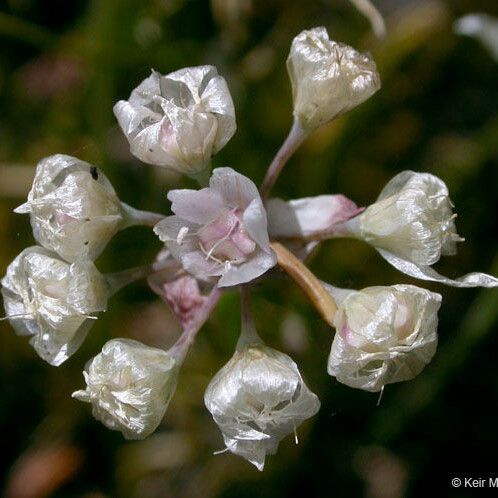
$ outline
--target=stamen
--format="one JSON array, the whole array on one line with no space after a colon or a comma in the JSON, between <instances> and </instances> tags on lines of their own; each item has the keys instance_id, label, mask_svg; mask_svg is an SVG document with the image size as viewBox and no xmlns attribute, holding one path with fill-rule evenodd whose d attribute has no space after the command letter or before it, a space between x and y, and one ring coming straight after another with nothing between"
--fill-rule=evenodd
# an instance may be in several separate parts
<instances>
[{"instance_id":1,"label":"stamen","mask_svg":"<svg viewBox=\"0 0 498 498\"><path fill-rule=\"evenodd\" d=\"M225 453L229 451L230 451L228 447L227 447L222 450L220 450L213 452L213 455L217 455Z\"/></svg>"},{"instance_id":2,"label":"stamen","mask_svg":"<svg viewBox=\"0 0 498 498\"><path fill-rule=\"evenodd\" d=\"M177 235L176 241L178 245L181 245L185 237L188 233L189 232L189 228L185 226L179 230L179 231Z\"/></svg>"},{"instance_id":3,"label":"stamen","mask_svg":"<svg viewBox=\"0 0 498 498\"><path fill-rule=\"evenodd\" d=\"M377 402L376 406L378 407L379 406L383 396L385 386L383 385L381 388Z\"/></svg>"},{"instance_id":4,"label":"stamen","mask_svg":"<svg viewBox=\"0 0 498 498\"><path fill-rule=\"evenodd\" d=\"M225 262L215 257L211 254L211 251L208 252L203 245L201 241L199 241L199 246L201 250L206 256L206 260L211 259L218 263L223 265Z\"/></svg>"},{"instance_id":5,"label":"stamen","mask_svg":"<svg viewBox=\"0 0 498 498\"><path fill-rule=\"evenodd\" d=\"M223 264L223 262L213 256L212 253L218 248L220 244L227 240L232 234L237 227L240 222L238 220L234 222L233 221L232 225L226 235L218 240L211 248L208 252L199 240L199 244L203 253L206 255L206 260L211 259L215 260L221 264Z\"/></svg>"}]
</instances>

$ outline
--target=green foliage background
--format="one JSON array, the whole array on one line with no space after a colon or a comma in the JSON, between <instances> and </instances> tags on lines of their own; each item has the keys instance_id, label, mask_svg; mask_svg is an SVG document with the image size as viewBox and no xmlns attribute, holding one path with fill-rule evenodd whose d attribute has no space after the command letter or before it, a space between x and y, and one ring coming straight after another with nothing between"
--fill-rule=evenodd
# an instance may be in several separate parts
<instances>
[{"instance_id":1,"label":"green foliage background","mask_svg":"<svg viewBox=\"0 0 498 498\"><path fill-rule=\"evenodd\" d=\"M383 89L365 104L314 134L293 158L276 185L275 194L288 198L342 192L362 206L373 202L385 182L405 168L434 173L446 181L459 214L457 227L467 241L459 246L459 254L437 264L442 273L455 277L473 269L498 274L497 242L498 172L498 65L477 41L452 34L452 20L467 12L482 11L498 16L495 0L380 0L376 2L387 17L389 35L382 43L372 37L367 23L346 0L87 0L1 0L0 7L0 265L3 270L23 248L33 243L28 218L11 213L27 194L37 160L57 152L74 155L101 166L123 200L137 207L168 213L167 189L193 185L187 180L134 161L115 122L111 108L154 69L166 73L187 65L215 64L228 81L236 105L238 132L214 160L214 165L229 165L259 182L291 124L291 97L285 62L292 37L303 29L324 24L333 38L372 52L382 76ZM316 496L389 498L416 497L429 491L444 497L476 496L469 490L451 488L452 475L496 473L498 382L498 291L452 289L429 283L425 286L444 294L440 318L440 348L434 360L415 381L388 387L378 408L377 396L344 387L326 374L326 362L332 334L300 292L283 278L261 282L253 297L259 334L272 346L287 352L297 361L309 385L322 401L321 413L300 428L298 447L289 436L261 474L241 459L227 453L214 457L211 452L222 448L222 440L203 404L203 392L210 378L231 356L238 334L239 311L236 293L225 296L208 325L203 329L183 369L178 390L159 431L144 442L127 442L92 419L89 407L70 398L70 393L82 386L84 365L110 337L128 336L153 345L168 346L180 331L170 312L141 282L117 294L79 352L60 368L50 367L37 357L24 338L16 337L7 322L0 322L0 424L1 428L0 475L5 496L179 498ZM340 240L324 242L310 266L320 278L342 288L415 282L395 271L364 243ZM103 273L151 261L161 244L146 228L131 228L119 234L96 263Z\"/></svg>"}]
</instances>

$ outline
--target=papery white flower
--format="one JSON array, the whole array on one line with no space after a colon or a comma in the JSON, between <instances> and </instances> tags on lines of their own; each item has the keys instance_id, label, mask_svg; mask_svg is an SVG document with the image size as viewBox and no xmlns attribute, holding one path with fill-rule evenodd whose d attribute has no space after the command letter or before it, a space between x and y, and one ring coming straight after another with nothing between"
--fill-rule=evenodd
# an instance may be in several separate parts
<instances>
[{"instance_id":1,"label":"papery white flower","mask_svg":"<svg viewBox=\"0 0 498 498\"><path fill-rule=\"evenodd\" d=\"M456 232L452 203L449 197L448 190L443 181L431 174L405 171L395 176L384 188L376 202L365 209L363 213L345 223L346 232L373 245L386 260L402 272L417 278L436 281L454 286L463 287L483 286L488 287L498 286L498 279L492 276L480 273L471 273L454 280L444 277L430 267L439 260L441 255L456 255L456 243L464 240Z\"/></svg>"},{"instance_id":2,"label":"papery white flower","mask_svg":"<svg viewBox=\"0 0 498 498\"><path fill-rule=\"evenodd\" d=\"M362 103L375 93L380 87L380 79L375 63L370 56L360 53L351 47L329 39L327 31L324 27L319 27L309 30L305 30L294 38L287 61L287 66L292 85L295 118L305 130L313 130Z\"/></svg>"},{"instance_id":3,"label":"papery white flower","mask_svg":"<svg viewBox=\"0 0 498 498\"><path fill-rule=\"evenodd\" d=\"M456 216L452 210L453 206L446 185L436 176L426 173L418 173L411 171L403 171L389 181L380 194L376 202L367 208L354 222L354 226L358 225L358 234L360 238L375 246L389 251L417 264L431 265L438 261L441 255L456 255L456 243L463 240L456 232L454 220Z\"/></svg>"},{"instance_id":4,"label":"papery white flower","mask_svg":"<svg viewBox=\"0 0 498 498\"><path fill-rule=\"evenodd\" d=\"M38 163L32 187L27 202L15 209L15 213L29 213L35 239L43 246L56 252L65 260L72 262L80 258L94 260L101 252L113 236L121 229L140 222L135 219L137 214L151 214L137 211L120 201L108 179L95 166L70 156L58 154L46 158ZM156 217L155 222L160 219Z\"/></svg>"},{"instance_id":5,"label":"papery white flower","mask_svg":"<svg viewBox=\"0 0 498 498\"><path fill-rule=\"evenodd\" d=\"M114 113L130 144L132 154L146 163L167 167L188 175L196 177L208 167L212 156L225 146L236 131L235 112L231 96L224 78L220 76L213 65L184 68L164 76L155 71L136 88L132 92L128 101L119 101L114 107Z\"/></svg>"},{"instance_id":6,"label":"papery white flower","mask_svg":"<svg viewBox=\"0 0 498 498\"><path fill-rule=\"evenodd\" d=\"M157 224L154 231L167 246L174 257L182 263L184 269L198 278L206 280L219 276L218 286L232 286L247 282L260 276L276 264L276 258L270 247L268 234L266 213L256 186L251 180L230 168L218 168L213 171L208 187L200 190L173 190L168 193L168 198L172 203L172 211L176 214L166 218Z\"/></svg>"},{"instance_id":7,"label":"papery white flower","mask_svg":"<svg viewBox=\"0 0 498 498\"><path fill-rule=\"evenodd\" d=\"M286 355L262 344L245 344L238 349L230 360L215 376L210 383L205 393L205 404L222 433L226 447L229 451L246 459L259 469L263 471L266 455L275 453L281 440L289 434L293 433L302 422L319 412L320 403L316 395L310 391L304 382L295 363Z\"/></svg>"},{"instance_id":8,"label":"papery white flower","mask_svg":"<svg viewBox=\"0 0 498 498\"><path fill-rule=\"evenodd\" d=\"M268 219L268 230L271 237L282 238L301 238L318 240L342 233L344 222L362 212L364 208L359 208L355 203L343 195L324 195L286 201L276 198L268 200L265 206L267 211Z\"/></svg>"},{"instance_id":9,"label":"papery white flower","mask_svg":"<svg viewBox=\"0 0 498 498\"><path fill-rule=\"evenodd\" d=\"M91 261L83 260L70 264L62 260L54 253L38 246L33 246L22 251L9 266L5 276L2 280L2 293L6 315L18 335L32 336L30 342L40 357L52 365L57 366L64 362L78 349L94 322L94 313L106 310L109 288L104 276L99 273Z\"/></svg>"},{"instance_id":10,"label":"papery white flower","mask_svg":"<svg viewBox=\"0 0 498 498\"><path fill-rule=\"evenodd\" d=\"M328 361L328 373L336 377L338 381L349 386L369 391L379 391L387 384L411 379L420 373L433 357L437 347L437 315L441 302L441 295L410 285L396 285L388 287L371 287L358 291L347 291L326 286L339 305L334 320L336 331Z\"/></svg>"},{"instance_id":11,"label":"papery white flower","mask_svg":"<svg viewBox=\"0 0 498 498\"><path fill-rule=\"evenodd\" d=\"M83 373L87 385L86 389L74 392L72 396L78 400L91 403L93 416L110 429L121 431L125 439L143 439L153 432L161 422L171 398L175 392L180 364L170 353L157 348L147 346L137 341L126 339L114 339L104 345L101 352L90 361Z\"/></svg>"}]
</instances>

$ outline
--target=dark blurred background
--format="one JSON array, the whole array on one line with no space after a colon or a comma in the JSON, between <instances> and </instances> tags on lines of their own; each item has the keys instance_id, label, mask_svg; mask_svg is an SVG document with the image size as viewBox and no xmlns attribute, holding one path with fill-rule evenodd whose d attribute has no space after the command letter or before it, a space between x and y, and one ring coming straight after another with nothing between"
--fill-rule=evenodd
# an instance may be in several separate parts
<instances>
[{"instance_id":1,"label":"dark blurred background","mask_svg":"<svg viewBox=\"0 0 498 498\"><path fill-rule=\"evenodd\" d=\"M154 69L164 74L185 66L214 63L227 80L236 105L238 133L213 161L215 165L229 165L259 182L291 124L291 93L284 62L292 39L302 29L325 24L332 38L373 53L383 80L383 89L365 104L314 134L293 158L276 185L275 193L287 198L343 192L362 206L371 203L391 176L407 168L439 175L448 185L459 216L457 228L467 241L459 246L459 255L439 262L438 270L453 277L475 269L498 274L497 242L498 172L498 64L478 41L453 35L452 22L464 13L480 11L498 16L497 0L378 0L374 2L387 17L388 37L378 42L371 34L368 23L347 0L92 0L1 0L0 6L0 269L4 269L23 248L33 243L28 218L11 212L28 194L36 162L56 152L74 155L102 167L123 200L137 207L168 213L167 189L194 185L186 179L134 161L112 115L112 107ZM166 417L156 433L142 442L128 442L90 417L90 406L71 399L70 393L83 386L83 366L111 337L131 337L156 346L169 346L180 330L166 306L142 282L132 285L115 296L78 353L58 369L45 364L7 322L0 322L0 485L6 497L254 498L302 496L389 498L418 497L427 492L442 497L480 497L484 490L453 489L449 483L452 475L498 473L496 450L498 443L498 291L453 289L429 283L425 286L443 294L439 350L434 360L415 381L388 386L378 408L377 395L347 388L325 373L332 334L301 294L283 278L261 282L253 297L258 329L268 344L293 356L322 405L320 413L300 428L298 447L291 436L282 442L278 454L268 458L264 474L232 454L211 455L223 447L221 436L203 405L203 392L210 378L231 356L239 330L238 295L226 295L190 353ZM392 269L365 243L339 239L324 243L310 265L320 278L342 288L415 282ZM131 228L119 234L96 263L101 271L114 271L152 260L161 243L145 228Z\"/></svg>"}]
</instances>

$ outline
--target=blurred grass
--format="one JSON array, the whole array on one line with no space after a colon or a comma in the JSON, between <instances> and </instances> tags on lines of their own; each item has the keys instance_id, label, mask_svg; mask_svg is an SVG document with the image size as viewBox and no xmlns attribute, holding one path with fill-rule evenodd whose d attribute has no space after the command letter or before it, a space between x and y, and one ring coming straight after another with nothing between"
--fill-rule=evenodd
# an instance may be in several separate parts
<instances>
[{"instance_id":1,"label":"blurred grass","mask_svg":"<svg viewBox=\"0 0 498 498\"><path fill-rule=\"evenodd\" d=\"M103 167L122 199L141 208L168 213L166 193L170 187L193 185L187 180L133 160L112 116L112 106L154 69L166 73L186 65L215 64L228 81L235 102L239 132L214 160L214 165L230 165L259 182L291 123L291 95L284 63L292 37L301 29L325 24L334 38L372 52L379 66L384 88L370 101L313 135L293 159L276 185L275 193L285 198L343 192L363 206L373 201L386 181L403 168L434 172L447 182L458 210L458 230L467 240L454 258L445 258L438 267L452 277L474 269L496 273L498 185L498 66L477 42L451 34L451 21L469 11L484 11L498 16L498 8L493 0L416 1L384 0L376 2L387 17L389 35L384 42L373 40L366 21L344 0L285 1L281 0L103 0L51 1L11 0L0 3L0 264L3 269L24 247L33 243L27 218L10 213L25 198L37 160L57 152L72 154ZM261 475L240 458L227 454L212 456L223 442L203 403L203 392L212 375L230 358L237 338L239 318L237 295L227 294L198 339L184 367L177 392L162 426L152 438L143 442L127 442L92 419L88 408L70 398L70 392L82 386L82 367L110 337L127 336L165 347L176 339L179 328L169 312L141 282L119 292L78 353L58 370L43 364L5 322L0 322L0 376L3 381L0 416L3 438L0 466L4 488L14 475L35 487L36 480L27 478L40 462L48 462L60 472L41 471L48 483L38 482L38 497L51 481L54 497L204 497L365 496L377 498L416 497L429 489L443 496L467 496L448 487L448 475L460 470L495 471L497 376L496 291L460 290L427 284L445 297L440 315L440 349L432 364L414 381L388 387L378 409L376 396L346 388L327 375L325 366L332 335L300 293L283 278L260 283L254 294L257 328L269 344L290 354L299 364L309 384L322 400L321 413L299 429L299 447L288 437ZM326 241L310 265L320 278L346 288L414 281L390 268L370 247L356 241ZM147 229L133 228L119 234L96 263L102 271L112 271L150 260L161 245ZM398 485L391 494L387 485L375 487L379 476ZM64 465L60 455L72 455L74 465Z\"/></svg>"}]
</instances>

